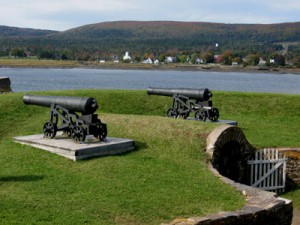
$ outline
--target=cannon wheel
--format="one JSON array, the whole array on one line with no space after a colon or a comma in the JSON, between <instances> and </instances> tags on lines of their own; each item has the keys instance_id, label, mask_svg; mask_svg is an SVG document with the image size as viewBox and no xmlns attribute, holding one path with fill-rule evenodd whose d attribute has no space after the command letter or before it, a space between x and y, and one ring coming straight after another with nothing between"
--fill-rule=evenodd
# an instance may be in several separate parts
<instances>
[{"instance_id":1,"label":"cannon wheel","mask_svg":"<svg viewBox=\"0 0 300 225\"><path fill-rule=\"evenodd\" d=\"M82 142L84 141L86 137L86 133L84 129L83 130L82 126L74 126L71 132L71 136L74 141L78 142Z\"/></svg>"},{"instance_id":2,"label":"cannon wheel","mask_svg":"<svg viewBox=\"0 0 300 225\"><path fill-rule=\"evenodd\" d=\"M219 116L219 112L217 108L212 108L210 113L209 118L210 120L215 122L216 121L218 120Z\"/></svg>"},{"instance_id":3,"label":"cannon wheel","mask_svg":"<svg viewBox=\"0 0 300 225\"><path fill-rule=\"evenodd\" d=\"M202 121L206 121L207 116L206 115L205 111L204 110L200 110L196 112L195 115L195 119L199 121L202 120Z\"/></svg>"},{"instance_id":4,"label":"cannon wheel","mask_svg":"<svg viewBox=\"0 0 300 225\"><path fill-rule=\"evenodd\" d=\"M95 133L94 137L100 139L98 140L102 141L106 138L107 134L107 129L103 125L101 122L96 124L97 130L98 131L100 132L96 134Z\"/></svg>"},{"instance_id":5,"label":"cannon wheel","mask_svg":"<svg viewBox=\"0 0 300 225\"><path fill-rule=\"evenodd\" d=\"M56 136L57 128L56 124L55 124L50 121L45 123L43 128L44 136L45 138L49 138L51 139L55 137Z\"/></svg>"},{"instance_id":6,"label":"cannon wheel","mask_svg":"<svg viewBox=\"0 0 300 225\"><path fill-rule=\"evenodd\" d=\"M172 108L169 108L167 112L167 116L173 118L177 118L178 116L178 111L177 113L176 109Z\"/></svg>"}]
</instances>

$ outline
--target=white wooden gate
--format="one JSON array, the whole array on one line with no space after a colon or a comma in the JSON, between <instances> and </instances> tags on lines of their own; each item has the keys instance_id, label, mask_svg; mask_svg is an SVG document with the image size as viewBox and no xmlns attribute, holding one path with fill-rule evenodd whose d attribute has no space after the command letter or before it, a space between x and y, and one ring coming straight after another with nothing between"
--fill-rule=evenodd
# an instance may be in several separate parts
<instances>
[{"instance_id":1,"label":"white wooden gate","mask_svg":"<svg viewBox=\"0 0 300 225\"><path fill-rule=\"evenodd\" d=\"M256 151L254 160L249 160L248 163L250 166L250 186L255 187L270 191L278 192L284 192L285 187L286 175L286 163L287 159L280 153L274 149L265 149Z\"/></svg>"}]
</instances>

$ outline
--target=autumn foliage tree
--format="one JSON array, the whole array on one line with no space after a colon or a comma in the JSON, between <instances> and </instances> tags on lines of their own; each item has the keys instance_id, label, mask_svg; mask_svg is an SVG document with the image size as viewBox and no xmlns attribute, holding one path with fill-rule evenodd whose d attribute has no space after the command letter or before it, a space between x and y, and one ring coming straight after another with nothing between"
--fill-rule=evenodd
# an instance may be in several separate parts
<instances>
[{"instance_id":1,"label":"autumn foliage tree","mask_svg":"<svg viewBox=\"0 0 300 225\"><path fill-rule=\"evenodd\" d=\"M279 66L285 66L286 62L285 61L285 57L283 55L276 53L275 53L271 55L271 58L274 59L274 65Z\"/></svg>"},{"instance_id":2,"label":"autumn foliage tree","mask_svg":"<svg viewBox=\"0 0 300 225\"><path fill-rule=\"evenodd\" d=\"M260 59L260 55L258 54L248 54L245 58L245 65L251 65L253 66L258 64Z\"/></svg>"},{"instance_id":3,"label":"autumn foliage tree","mask_svg":"<svg viewBox=\"0 0 300 225\"><path fill-rule=\"evenodd\" d=\"M25 53L23 49L19 48L14 48L10 50L9 55L12 57L22 58L25 57Z\"/></svg>"},{"instance_id":4,"label":"autumn foliage tree","mask_svg":"<svg viewBox=\"0 0 300 225\"><path fill-rule=\"evenodd\" d=\"M231 50L226 50L228 51L224 51L221 55L222 60L222 64L227 65L231 65L232 63L232 61L233 55Z\"/></svg>"},{"instance_id":5,"label":"autumn foliage tree","mask_svg":"<svg viewBox=\"0 0 300 225\"><path fill-rule=\"evenodd\" d=\"M213 63L214 61L214 53L211 51L205 51L207 52L203 52L201 55L201 57L203 61L205 64L208 63Z\"/></svg>"}]
</instances>

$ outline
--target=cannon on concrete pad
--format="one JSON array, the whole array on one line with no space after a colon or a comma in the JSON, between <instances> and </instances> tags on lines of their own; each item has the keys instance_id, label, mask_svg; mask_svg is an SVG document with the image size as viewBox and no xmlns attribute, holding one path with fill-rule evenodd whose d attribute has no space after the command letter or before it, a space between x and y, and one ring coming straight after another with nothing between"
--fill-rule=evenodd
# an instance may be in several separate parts
<instances>
[{"instance_id":1,"label":"cannon on concrete pad","mask_svg":"<svg viewBox=\"0 0 300 225\"><path fill-rule=\"evenodd\" d=\"M154 95L169 96L173 98L172 106L167 110L167 116L175 118L181 117L185 119L189 117L190 113L194 111L196 120L204 121L208 118L210 120L214 122L218 120L219 116L219 110L213 106L212 99L211 101L212 93L208 88L200 89L196 89L180 88L176 89L168 88L157 88L149 87L146 92L150 95Z\"/></svg>"},{"instance_id":2,"label":"cannon on concrete pad","mask_svg":"<svg viewBox=\"0 0 300 225\"><path fill-rule=\"evenodd\" d=\"M63 131L63 133L67 135L77 142L83 142L87 135L92 135L101 141L105 139L107 135L107 127L105 123L102 123L97 114L93 114L98 108L98 104L96 99L88 97L79 97L57 96L45 96L27 95L23 95L23 103L30 105L35 105L39 106L50 107L50 117L49 121L44 124L43 129L44 137L52 139L56 136L57 131ZM81 112L81 115L77 114Z\"/></svg>"}]
</instances>

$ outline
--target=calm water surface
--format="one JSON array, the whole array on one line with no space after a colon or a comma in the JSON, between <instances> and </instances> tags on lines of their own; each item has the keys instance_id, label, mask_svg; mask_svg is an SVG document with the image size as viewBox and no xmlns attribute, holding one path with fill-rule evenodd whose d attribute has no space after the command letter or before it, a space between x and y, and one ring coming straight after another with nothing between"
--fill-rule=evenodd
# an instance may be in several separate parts
<instances>
[{"instance_id":1,"label":"calm water surface","mask_svg":"<svg viewBox=\"0 0 300 225\"><path fill-rule=\"evenodd\" d=\"M300 94L300 75L290 74L254 73L216 72L178 71L141 70L94 69L41 69L7 68L0 68L0 76L9 77L13 91L18 92L50 90L63 90L86 89L132 89L136 90L145 89L150 86L155 87L163 87L178 88L182 87L193 88L208 88L214 90L253 92L290 93L296 94Z\"/></svg>"}]
</instances>

